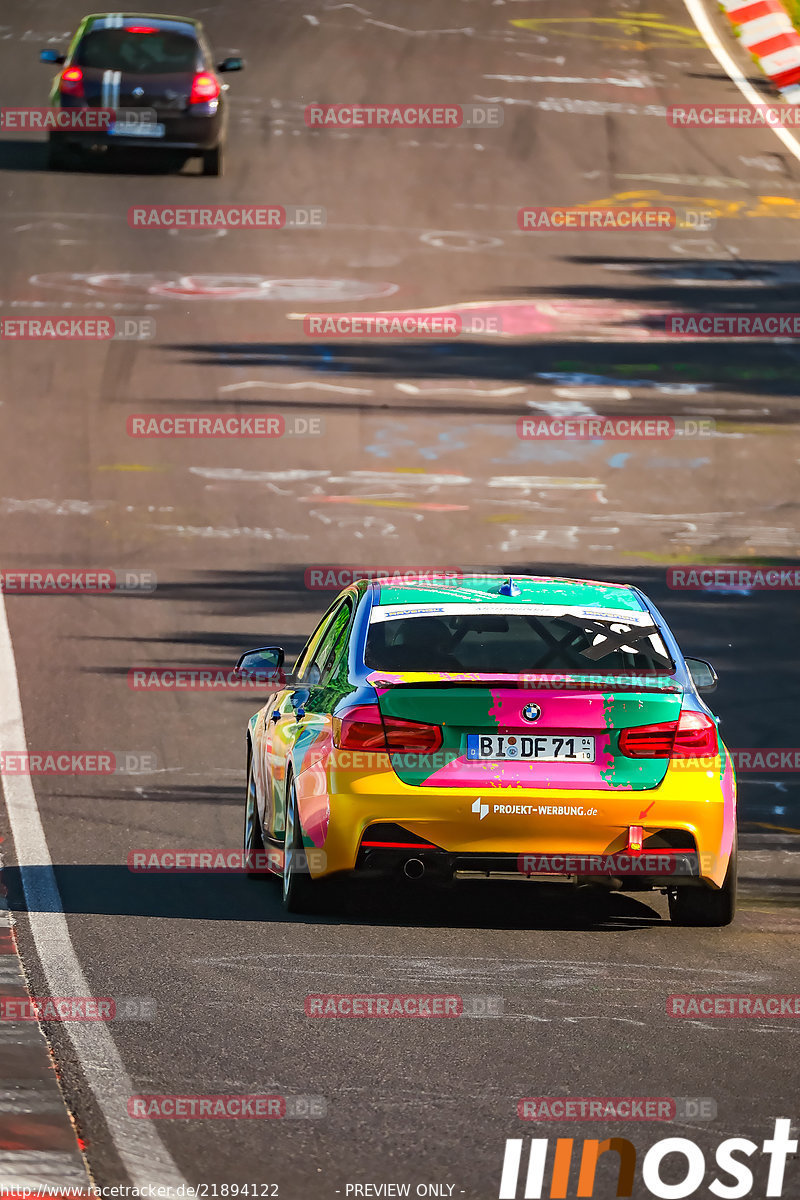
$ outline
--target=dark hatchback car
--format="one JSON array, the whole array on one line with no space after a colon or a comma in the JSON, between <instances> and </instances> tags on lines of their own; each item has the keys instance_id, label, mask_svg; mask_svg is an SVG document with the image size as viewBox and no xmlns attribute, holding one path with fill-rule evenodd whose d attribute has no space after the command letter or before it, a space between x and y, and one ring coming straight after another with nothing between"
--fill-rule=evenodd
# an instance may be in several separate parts
<instances>
[{"instance_id":1,"label":"dark hatchback car","mask_svg":"<svg viewBox=\"0 0 800 1200\"><path fill-rule=\"evenodd\" d=\"M161 154L167 151L201 157L204 175L221 175L227 124L224 90L217 73L242 70L243 59L229 56L215 66L200 23L185 17L116 13L89 15L83 19L65 55L53 50L40 51L41 62L63 65L54 81L50 96L50 106L60 109L101 109L115 112L104 129L81 128L81 117L76 114L73 126L50 132L49 160L52 168L69 167L85 151L103 152L112 147L134 147Z\"/></svg>"}]
</instances>

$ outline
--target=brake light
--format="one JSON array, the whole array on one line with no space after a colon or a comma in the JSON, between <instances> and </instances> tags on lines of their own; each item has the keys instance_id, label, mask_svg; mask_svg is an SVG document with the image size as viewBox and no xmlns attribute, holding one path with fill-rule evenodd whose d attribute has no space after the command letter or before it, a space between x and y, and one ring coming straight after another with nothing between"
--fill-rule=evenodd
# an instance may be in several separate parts
<instances>
[{"instance_id":1,"label":"brake light","mask_svg":"<svg viewBox=\"0 0 800 1200\"><path fill-rule=\"evenodd\" d=\"M194 76L188 104L206 103L218 97L221 90L219 82L213 74L206 72L201 72Z\"/></svg>"},{"instance_id":2,"label":"brake light","mask_svg":"<svg viewBox=\"0 0 800 1200\"><path fill-rule=\"evenodd\" d=\"M84 98L83 79L83 73L80 67L75 66L66 68L61 75L59 87L61 94L74 97Z\"/></svg>"},{"instance_id":3,"label":"brake light","mask_svg":"<svg viewBox=\"0 0 800 1200\"><path fill-rule=\"evenodd\" d=\"M442 729L438 726L392 717L382 718L378 705L358 705L344 712L341 716L333 718L333 741L338 748L353 750L366 750L387 753L394 752L433 753L442 746Z\"/></svg>"},{"instance_id":4,"label":"brake light","mask_svg":"<svg viewBox=\"0 0 800 1200\"><path fill-rule=\"evenodd\" d=\"M669 758L672 754L677 728L676 721L624 729L619 734L619 746L621 753L628 757L637 758Z\"/></svg>"},{"instance_id":5,"label":"brake light","mask_svg":"<svg viewBox=\"0 0 800 1200\"><path fill-rule=\"evenodd\" d=\"M150 34L158 32L157 27L139 26L130 26L126 28L126 32L141 34Z\"/></svg>"},{"instance_id":6,"label":"brake light","mask_svg":"<svg viewBox=\"0 0 800 1200\"><path fill-rule=\"evenodd\" d=\"M621 730L619 737L619 747L622 754L634 758L714 758L718 752L718 745L716 725L706 714L683 709L678 722L667 722Z\"/></svg>"},{"instance_id":7,"label":"brake light","mask_svg":"<svg viewBox=\"0 0 800 1200\"><path fill-rule=\"evenodd\" d=\"M719 752L717 729L713 720L703 713L684 709L680 715L677 733L672 754L672 758L715 758Z\"/></svg>"},{"instance_id":8,"label":"brake light","mask_svg":"<svg viewBox=\"0 0 800 1200\"><path fill-rule=\"evenodd\" d=\"M347 710L342 716L333 718L333 737L334 745L344 749L381 751L386 752L387 748L380 711L377 705L360 705Z\"/></svg>"}]
</instances>

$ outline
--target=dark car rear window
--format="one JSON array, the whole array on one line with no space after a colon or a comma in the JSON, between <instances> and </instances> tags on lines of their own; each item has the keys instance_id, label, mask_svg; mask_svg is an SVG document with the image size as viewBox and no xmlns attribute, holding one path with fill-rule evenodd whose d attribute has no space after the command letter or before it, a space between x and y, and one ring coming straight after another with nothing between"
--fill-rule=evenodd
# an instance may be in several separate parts
<instances>
[{"instance_id":1,"label":"dark car rear window","mask_svg":"<svg viewBox=\"0 0 800 1200\"><path fill-rule=\"evenodd\" d=\"M364 662L370 668L398 671L499 673L548 672L593 673L612 669L673 672L675 667L655 627L630 627L629 636L622 637L625 627L616 622L584 627L580 618L521 615L474 616L453 614L405 617L370 624Z\"/></svg>"},{"instance_id":2,"label":"dark car rear window","mask_svg":"<svg viewBox=\"0 0 800 1200\"><path fill-rule=\"evenodd\" d=\"M123 29L104 29L88 33L81 41L74 61L82 67L131 72L142 75L193 72L198 65L201 54L198 43L193 37L173 32L133 33Z\"/></svg>"}]
</instances>

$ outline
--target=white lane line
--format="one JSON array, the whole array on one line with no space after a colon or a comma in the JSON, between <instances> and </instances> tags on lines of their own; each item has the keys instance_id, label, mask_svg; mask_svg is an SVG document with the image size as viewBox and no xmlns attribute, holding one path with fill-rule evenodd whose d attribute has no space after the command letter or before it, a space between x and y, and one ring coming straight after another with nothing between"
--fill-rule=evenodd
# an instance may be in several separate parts
<instances>
[{"instance_id":1,"label":"white lane line","mask_svg":"<svg viewBox=\"0 0 800 1200\"><path fill-rule=\"evenodd\" d=\"M50 994L56 996L86 996L92 994L72 944L30 776L5 776L1 780L26 901L30 928ZM74 1047L79 1064L101 1110L115 1149L134 1187L187 1184L150 1121L128 1117L127 1100L135 1091L107 1026L102 1022L69 1022L63 1026ZM16 668L4 601L0 593L0 752L11 752L27 745ZM0 1172L6 1164L0 1159Z\"/></svg>"},{"instance_id":2,"label":"white lane line","mask_svg":"<svg viewBox=\"0 0 800 1200\"><path fill-rule=\"evenodd\" d=\"M77 1187L85 1192L87 1188L87 1177L76 1156L66 1152L40 1151L0 1151L0 1178L5 1189L15 1189L30 1188L33 1194L40 1192L45 1185L55 1188Z\"/></svg>"},{"instance_id":3,"label":"white lane line","mask_svg":"<svg viewBox=\"0 0 800 1200\"><path fill-rule=\"evenodd\" d=\"M766 102L741 72L723 44L704 8L702 0L684 0L685 5L698 30L704 38L711 52L719 64L747 100L754 106L763 106ZM781 127L769 126L791 154L800 162L800 143L785 129Z\"/></svg>"}]
</instances>

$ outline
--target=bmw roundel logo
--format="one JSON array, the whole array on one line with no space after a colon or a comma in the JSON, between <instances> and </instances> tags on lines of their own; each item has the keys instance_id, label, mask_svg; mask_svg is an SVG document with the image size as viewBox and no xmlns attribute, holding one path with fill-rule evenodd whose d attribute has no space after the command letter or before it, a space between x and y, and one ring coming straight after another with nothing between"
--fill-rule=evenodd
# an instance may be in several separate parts
<instances>
[{"instance_id":1,"label":"bmw roundel logo","mask_svg":"<svg viewBox=\"0 0 800 1200\"><path fill-rule=\"evenodd\" d=\"M529 722L535 722L541 716L541 710L539 706L533 703L530 703L525 705L522 711L522 717Z\"/></svg>"}]
</instances>

